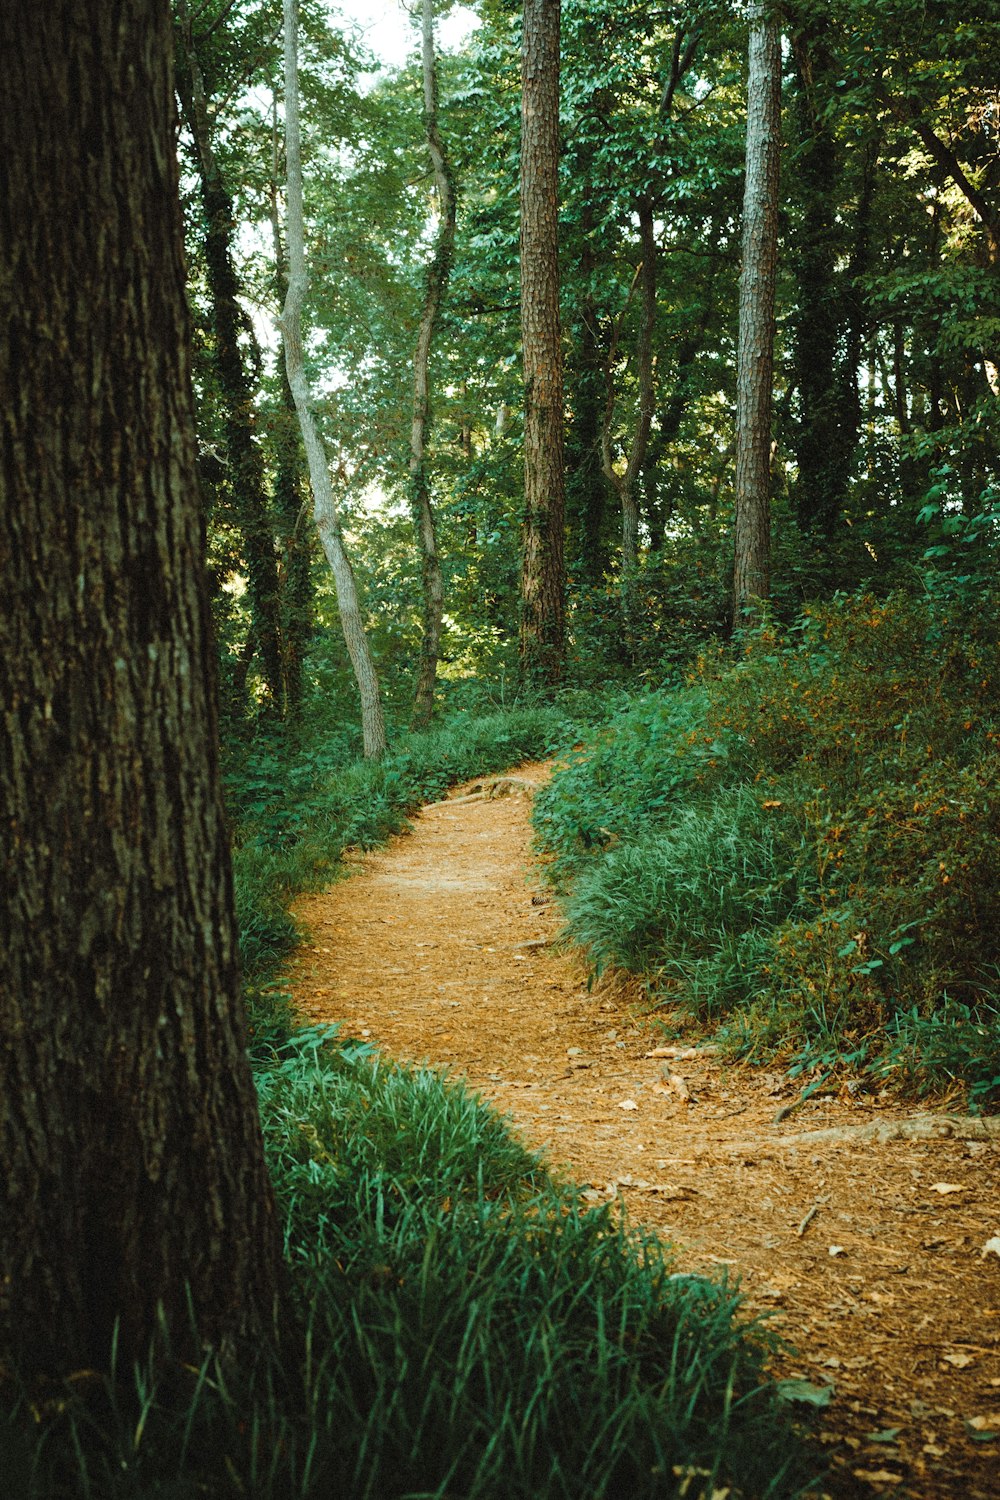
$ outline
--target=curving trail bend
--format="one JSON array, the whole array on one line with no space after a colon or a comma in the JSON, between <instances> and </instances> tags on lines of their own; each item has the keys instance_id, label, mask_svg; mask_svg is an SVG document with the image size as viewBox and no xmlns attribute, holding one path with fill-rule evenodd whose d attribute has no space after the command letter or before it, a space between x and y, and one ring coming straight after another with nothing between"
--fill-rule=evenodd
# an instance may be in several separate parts
<instances>
[{"instance_id":1,"label":"curving trail bend","mask_svg":"<svg viewBox=\"0 0 1000 1500\"><path fill-rule=\"evenodd\" d=\"M868 1097L813 1097L777 1125L774 1117L798 1095L780 1071L726 1067L708 1051L677 1045L670 1056L649 1055L667 1043L625 985L589 988L581 960L550 947L561 926L531 853L530 795L548 767L531 763L512 772L507 796L483 797L476 782L422 812L385 850L354 858L351 877L296 904L309 936L291 969L297 1009L309 1020L341 1022L347 1034L367 1036L392 1057L450 1069L511 1117L520 1133L583 1184L595 1202L611 1197L677 1245L681 1269L738 1274L752 1312L767 1311L800 1353L783 1358L781 1373L835 1386L835 1397L817 1419L835 1460L827 1491L837 1496L894 1495L923 1500L994 1500L1000 1493L1000 1439L982 1440L1000 1424L1000 1256L980 1251L1000 1230L1000 1137L871 1140L852 1133L854 1127L905 1120L903 1107Z\"/></svg>"}]
</instances>

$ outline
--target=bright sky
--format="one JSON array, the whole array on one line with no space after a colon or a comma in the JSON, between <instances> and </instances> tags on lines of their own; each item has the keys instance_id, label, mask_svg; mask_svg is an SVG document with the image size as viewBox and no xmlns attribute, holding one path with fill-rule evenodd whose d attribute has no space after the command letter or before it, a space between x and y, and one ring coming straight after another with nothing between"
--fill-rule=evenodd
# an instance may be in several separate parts
<instances>
[{"instance_id":1,"label":"bright sky","mask_svg":"<svg viewBox=\"0 0 1000 1500\"><path fill-rule=\"evenodd\" d=\"M400 66L412 56L419 44L419 27L403 0L331 0L331 9L358 26L368 47L388 67ZM455 48L475 27L477 19L472 9L457 3L449 15L436 24L436 35L439 46L445 49ZM415 0L411 0L413 12L419 11Z\"/></svg>"}]
</instances>

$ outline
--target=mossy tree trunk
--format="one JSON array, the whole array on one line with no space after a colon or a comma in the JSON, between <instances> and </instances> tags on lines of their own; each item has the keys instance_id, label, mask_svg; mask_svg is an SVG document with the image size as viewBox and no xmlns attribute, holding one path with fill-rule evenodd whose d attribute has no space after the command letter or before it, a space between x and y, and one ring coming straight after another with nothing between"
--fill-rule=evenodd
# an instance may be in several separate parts
<instances>
[{"instance_id":1,"label":"mossy tree trunk","mask_svg":"<svg viewBox=\"0 0 1000 1500\"><path fill-rule=\"evenodd\" d=\"M770 462L773 360L779 205L781 52L779 26L767 4L753 4L750 17L748 96L737 363L734 609L734 628L739 629L754 622L770 593Z\"/></svg>"},{"instance_id":2,"label":"mossy tree trunk","mask_svg":"<svg viewBox=\"0 0 1000 1500\"><path fill-rule=\"evenodd\" d=\"M525 0L523 24L520 204L521 315L525 396L525 500L522 546L520 652L522 671L527 680L553 685L561 678L565 656L564 463L563 366L560 333L558 246L558 207L560 0Z\"/></svg>"},{"instance_id":3,"label":"mossy tree trunk","mask_svg":"<svg viewBox=\"0 0 1000 1500\"><path fill-rule=\"evenodd\" d=\"M239 299L240 288L233 252L235 225L233 204L216 155L212 120L197 48L197 40L186 0L177 0L183 64L178 91L184 118L196 149L205 219L205 269L210 297L214 363L222 399L228 469L224 480L242 536L255 643L258 650L266 707L283 714L287 707L283 685L280 582L273 526L269 510L264 457L258 438L255 404L255 382L247 368L241 348L240 338L256 343L252 327Z\"/></svg>"},{"instance_id":4,"label":"mossy tree trunk","mask_svg":"<svg viewBox=\"0 0 1000 1500\"><path fill-rule=\"evenodd\" d=\"M174 131L170 12L167 0L54 0L43 8L4 7L0 19L7 97L0 121L0 158L4 163L0 280L11 292L0 328L0 386L9 396L0 415L0 770L0 1035L0 1364L49 1374L108 1365L116 1324L120 1366L143 1356L161 1317L181 1357L199 1357L188 1323L188 1295L201 1337L231 1348L272 1331L281 1250L246 1051L227 840L219 789L214 667L198 489Z\"/></svg>"}]
</instances>

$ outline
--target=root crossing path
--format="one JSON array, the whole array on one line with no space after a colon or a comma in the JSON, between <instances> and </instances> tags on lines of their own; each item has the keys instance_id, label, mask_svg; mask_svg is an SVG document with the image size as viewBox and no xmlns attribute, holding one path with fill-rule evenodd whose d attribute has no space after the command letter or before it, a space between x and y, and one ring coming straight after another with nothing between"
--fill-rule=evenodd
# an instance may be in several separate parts
<instances>
[{"instance_id":1,"label":"root crossing path","mask_svg":"<svg viewBox=\"0 0 1000 1500\"><path fill-rule=\"evenodd\" d=\"M522 765L492 796L488 778L423 811L384 851L356 858L354 873L325 893L301 899L297 911L309 934L292 971L297 1008L308 1020L341 1023L346 1034L368 1038L392 1058L449 1070L511 1117L521 1136L583 1185L594 1202L613 1199L676 1245L680 1269L739 1277L750 1312L766 1312L798 1352L780 1359L780 1374L833 1390L812 1420L833 1458L828 1493L978 1500L999 1495L1000 1431L1000 1243L1000 1172L1000 1138L956 1117L908 1124L905 1109L870 1096L815 1096L796 1106L799 1090L778 1070L735 1068L665 1035L625 988L589 988L581 960L552 948L561 923L531 855L530 799L547 768Z\"/></svg>"}]
</instances>

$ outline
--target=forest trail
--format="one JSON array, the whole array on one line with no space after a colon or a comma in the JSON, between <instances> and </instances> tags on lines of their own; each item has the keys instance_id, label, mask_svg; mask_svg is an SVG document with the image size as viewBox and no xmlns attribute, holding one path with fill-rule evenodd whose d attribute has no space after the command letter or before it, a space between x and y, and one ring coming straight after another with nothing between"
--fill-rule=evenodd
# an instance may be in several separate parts
<instances>
[{"instance_id":1,"label":"forest trail","mask_svg":"<svg viewBox=\"0 0 1000 1500\"><path fill-rule=\"evenodd\" d=\"M662 1056L667 1040L622 988L590 989L580 960L549 947L561 924L531 854L530 793L548 771L537 763L516 769L503 797L479 796L496 778L484 778L421 812L408 832L377 853L357 857L351 878L296 904L309 935L291 970L296 1005L310 1021L341 1022L347 1034L369 1038L391 1057L447 1068L512 1117L522 1137L584 1185L594 1201L620 1197L632 1218L674 1241L681 1269L738 1275L751 1312L766 1312L799 1352L780 1360L780 1373L835 1390L815 1423L835 1457L828 1493L973 1500L1000 1495L1000 1407L1000 1255L981 1251L1000 1231L1000 1137L872 1140L861 1137L802 1139L811 1132L902 1121L907 1110L869 1097L812 1097L775 1125L775 1116L799 1096L780 1071L726 1066L706 1051L679 1047Z\"/></svg>"}]
</instances>

